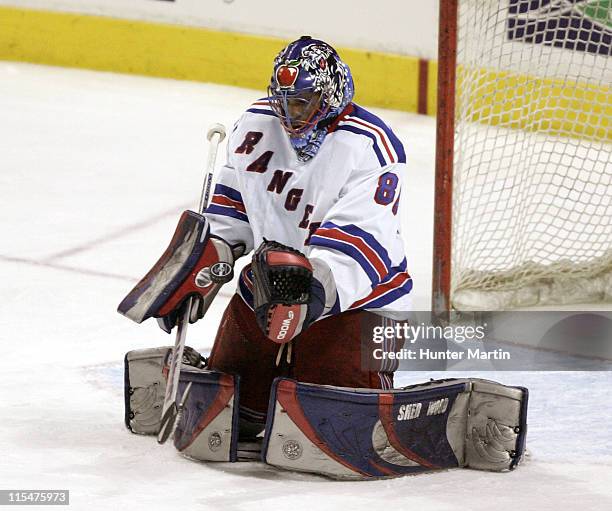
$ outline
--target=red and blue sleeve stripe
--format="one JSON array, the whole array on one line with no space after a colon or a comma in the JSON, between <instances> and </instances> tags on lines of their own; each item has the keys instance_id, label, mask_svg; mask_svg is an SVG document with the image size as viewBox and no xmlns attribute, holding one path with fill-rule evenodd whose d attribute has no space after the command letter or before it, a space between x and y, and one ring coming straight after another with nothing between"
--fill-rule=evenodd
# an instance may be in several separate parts
<instances>
[{"instance_id":1,"label":"red and blue sleeve stripe","mask_svg":"<svg viewBox=\"0 0 612 511\"><path fill-rule=\"evenodd\" d=\"M240 192L233 188L222 184L217 184L215 187L213 196L210 204L206 210L207 213L231 217L243 221L248 222L246 211Z\"/></svg>"},{"instance_id":2,"label":"red and blue sleeve stripe","mask_svg":"<svg viewBox=\"0 0 612 511\"><path fill-rule=\"evenodd\" d=\"M247 112L272 116L277 116L271 108L269 102L267 98L262 98L256 102L251 105Z\"/></svg>"},{"instance_id":3,"label":"red and blue sleeve stripe","mask_svg":"<svg viewBox=\"0 0 612 511\"><path fill-rule=\"evenodd\" d=\"M353 303L348 309L355 309L359 308L368 309L372 309L381 308L390 304L403 296L408 294L412 290L413 282L411 277L406 270L406 260L405 257L398 266L392 268L388 275L379 285L374 288L372 292L365 297Z\"/></svg>"},{"instance_id":4,"label":"red and blue sleeve stripe","mask_svg":"<svg viewBox=\"0 0 612 511\"><path fill-rule=\"evenodd\" d=\"M341 252L352 258L359 264L370 280L373 288L379 284L388 274L392 266L389 256L386 250L371 234L352 224L339 226L331 222L326 222L316 230L310 239L310 245L328 248Z\"/></svg>"},{"instance_id":5,"label":"red and blue sleeve stripe","mask_svg":"<svg viewBox=\"0 0 612 511\"><path fill-rule=\"evenodd\" d=\"M370 138L373 143L373 149L381 166L386 166L395 163L406 163L406 157L404 148L402 143L389 127L379 118L358 105L354 105L354 107L350 114L345 116L338 124L335 130L340 131L347 131Z\"/></svg>"}]
</instances>

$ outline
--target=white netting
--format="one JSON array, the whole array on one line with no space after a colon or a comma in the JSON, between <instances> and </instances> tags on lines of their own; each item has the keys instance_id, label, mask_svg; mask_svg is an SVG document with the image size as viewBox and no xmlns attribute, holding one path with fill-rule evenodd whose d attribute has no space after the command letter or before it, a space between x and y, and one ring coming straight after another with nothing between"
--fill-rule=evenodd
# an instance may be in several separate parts
<instances>
[{"instance_id":1,"label":"white netting","mask_svg":"<svg viewBox=\"0 0 612 511\"><path fill-rule=\"evenodd\" d=\"M612 302L612 165L611 161L612 69L610 54L610 0L571 1L525 0L461 0L459 15L453 202L452 279L451 301L457 309L498 309L549 304Z\"/></svg>"}]
</instances>

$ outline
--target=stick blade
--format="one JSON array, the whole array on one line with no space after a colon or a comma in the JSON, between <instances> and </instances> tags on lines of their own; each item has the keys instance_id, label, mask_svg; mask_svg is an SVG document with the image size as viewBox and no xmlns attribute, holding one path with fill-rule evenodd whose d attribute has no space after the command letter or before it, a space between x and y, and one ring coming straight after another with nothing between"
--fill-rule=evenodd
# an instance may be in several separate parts
<instances>
[{"instance_id":1,"label":"stick blade","mask_svg":"<svg viewBox=\"0 0 612 511\"><path fill-rule=\"evenodd\" d=\"M167 409L163 416L161 420L161 424L159 432L157 438L157 440L160 445L165 443L173 432L177 417L178 413L178 408L176 402L172 402Z\"/></svg>"}]
</instances>

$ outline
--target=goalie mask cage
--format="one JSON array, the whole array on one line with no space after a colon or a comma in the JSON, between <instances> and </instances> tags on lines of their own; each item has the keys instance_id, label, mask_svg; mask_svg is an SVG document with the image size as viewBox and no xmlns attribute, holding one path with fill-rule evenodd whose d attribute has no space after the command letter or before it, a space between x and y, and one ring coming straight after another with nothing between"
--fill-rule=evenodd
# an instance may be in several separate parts
<instances>
[{"instance_id":1,"label":"goalie mask cage","mask_svg":"<svg viewBox=\"0 0 612 511\"><path fill-rule=\"evenodd\" d=\"M432 309L438 313L451 310L497 310L559 304L612 302L612 176L610 119L612 115L611 0L440 0L436 181Z\"/></svg>"}]
</instances>

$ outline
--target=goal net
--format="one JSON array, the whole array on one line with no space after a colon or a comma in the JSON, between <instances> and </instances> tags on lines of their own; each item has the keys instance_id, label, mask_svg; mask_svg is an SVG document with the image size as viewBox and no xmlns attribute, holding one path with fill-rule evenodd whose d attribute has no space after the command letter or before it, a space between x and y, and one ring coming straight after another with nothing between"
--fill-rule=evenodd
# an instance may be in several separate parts
<instances>
[{"instance_id":1,"label":"goal net","mask_svg":"<svg viewBox=\"0 0 612 511\"><path fill-rule=\"evenodd\" d=\"M446 179L447 186L437 186L436 207L445 200L440 194L450 192L447 229L435 227L448 239L436 239L434 261L436 271L446 266L439 258L451 261L446 276L434 276L434 294L447 293L444 304L460 310L494 310L555 304L612 302L612 160L611 156L612 80L612 0L441 0L441 38L439 71L440 83L455 90L445 92L447 103L439 107L439 121L453 124L445 136L453 138L440 148L444 132L438 126L438 154L445 149L453 153L445 167L438 157L437 180ZM450 279L446 287L439 282Z\"/></svg>"}]
</instances>

